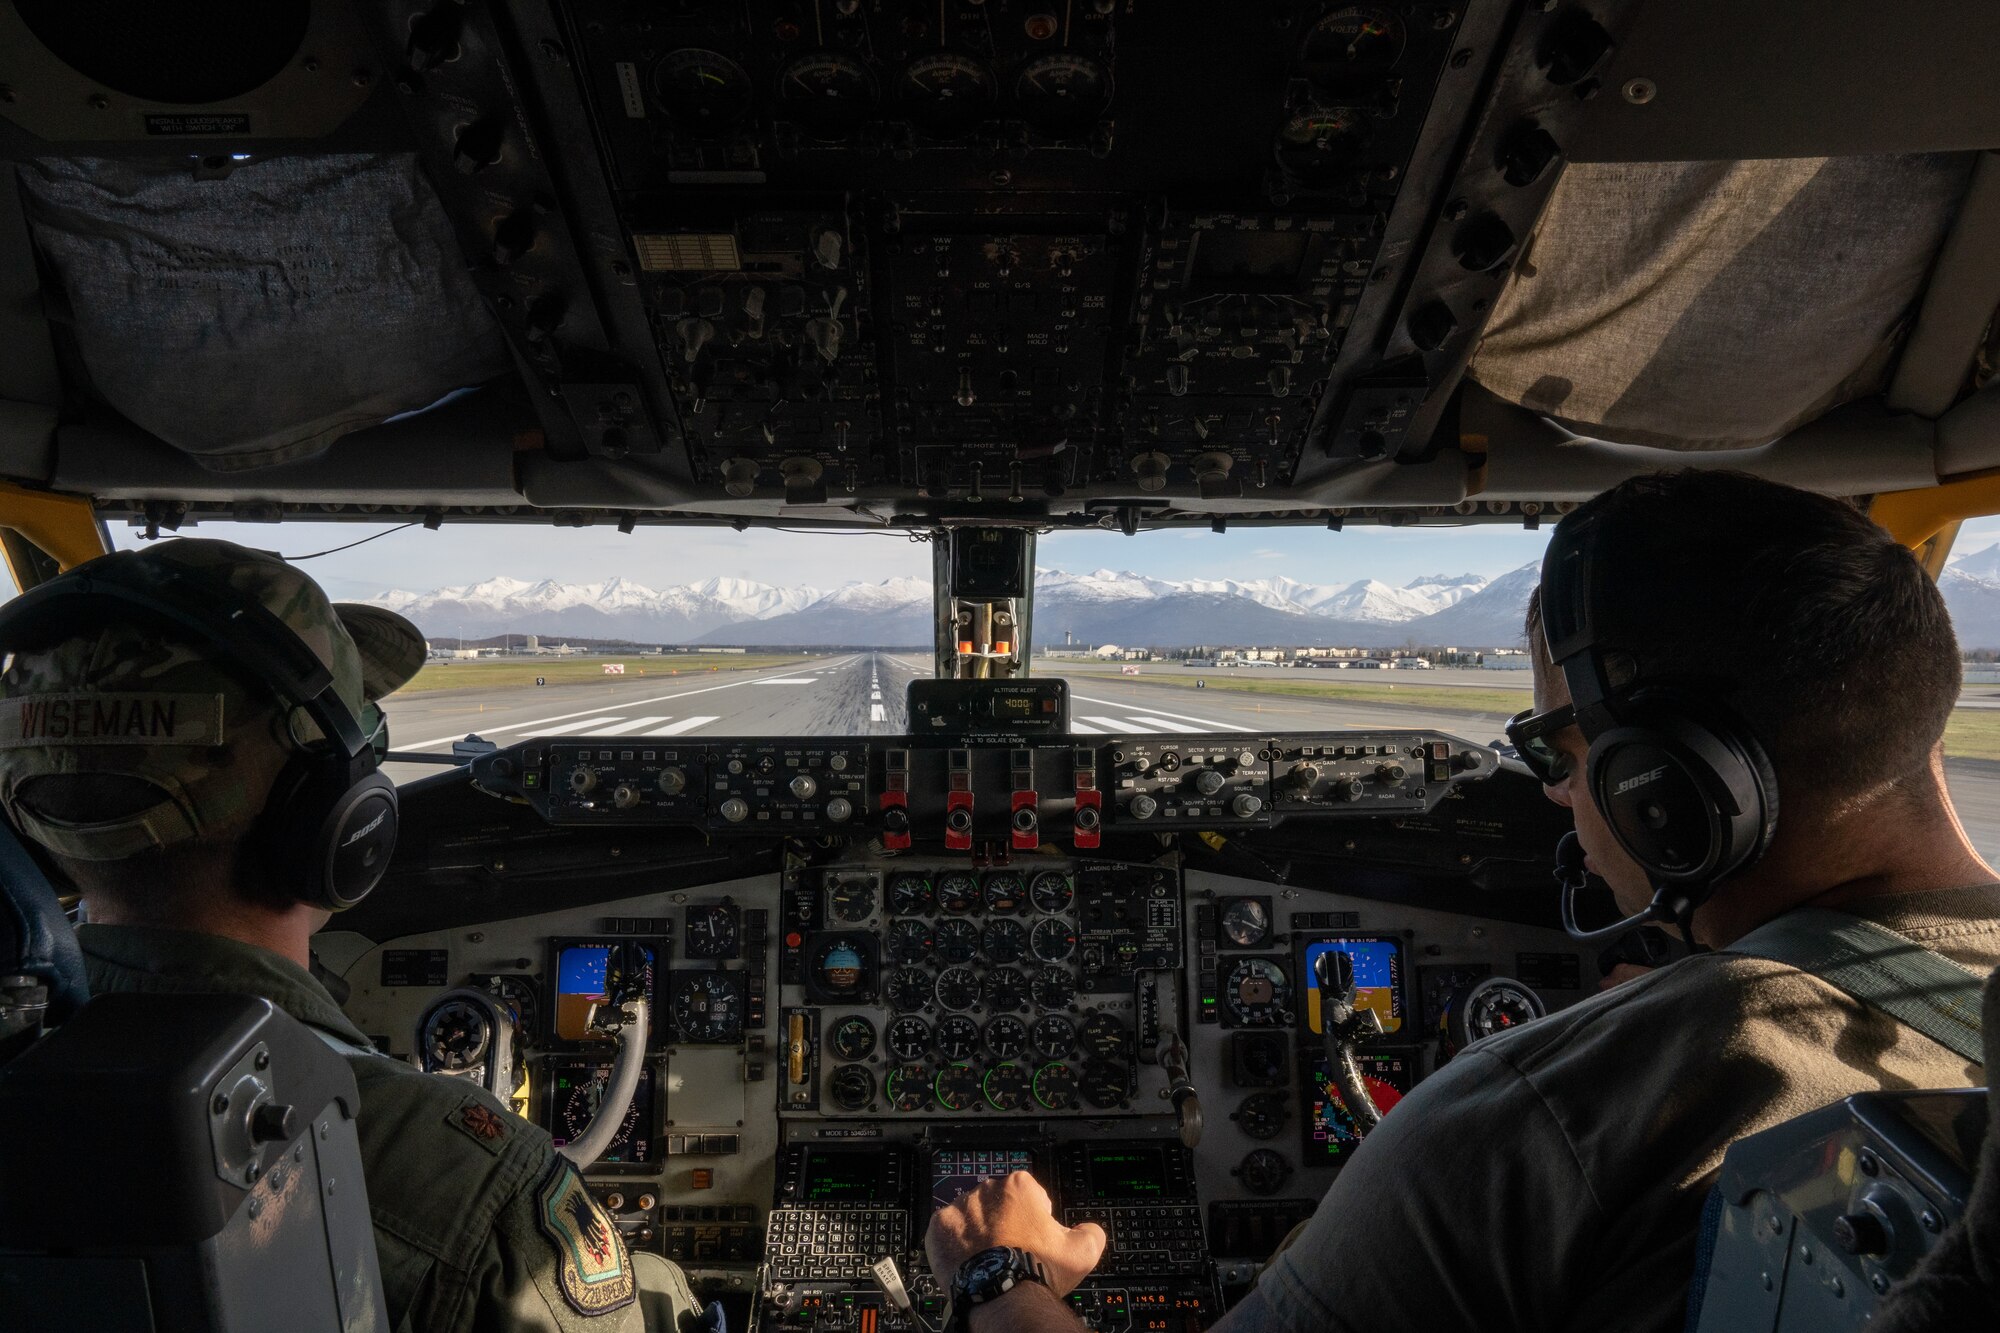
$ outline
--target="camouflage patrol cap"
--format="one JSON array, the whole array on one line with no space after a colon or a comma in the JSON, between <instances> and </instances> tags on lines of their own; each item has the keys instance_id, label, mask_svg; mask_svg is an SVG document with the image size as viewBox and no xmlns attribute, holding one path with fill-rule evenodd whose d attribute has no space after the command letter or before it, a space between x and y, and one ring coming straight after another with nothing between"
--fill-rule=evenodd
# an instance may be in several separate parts
<instances>
[{"instance_id":1,"label":"camouflage patrol cap","mask_svg":"<svg viewBox=\"0 0 2000 1333\"><path fill-rule=\"evenodd\" d=\"M244 762L257 754L286 753L322 739L319 727L303 709L283 705L270 687L228 662L220 649L148 619L79 600L79 614L25 642L18 641L0 683L0 805L25 836L78 861L113 861L205 834L226 836L247 831L270 797L269 763ZM408 620L373 608L335 607L311 579L276 555L217 540L188 538L100 558L175 566L265 607L293 631L330 671L336 694L359 719L370 702L402 685L423 662L423 640ZM160 790L159 801L139 811L114 811L103 821L79 822L36 810L34 784L45 777L105 773L135 778ZM350 611L361 630L359 638L348 628Z\"/></svg>"}]
</instances>

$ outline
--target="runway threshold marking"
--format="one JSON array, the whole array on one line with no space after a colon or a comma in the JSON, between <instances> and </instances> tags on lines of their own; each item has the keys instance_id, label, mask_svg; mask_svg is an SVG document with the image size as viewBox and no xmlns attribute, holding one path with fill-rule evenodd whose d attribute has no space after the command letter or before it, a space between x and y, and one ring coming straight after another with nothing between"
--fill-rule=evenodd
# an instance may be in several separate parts
<instances>
[{"instance_id":1,"label":"runway threshold marking","mask_svg":"<svg viewBox=\"0 0 2000 1333\"><path fill-rule=\"evenodd\" d=\"M645 737L654 737L678 735L719 720L719 716L696 716L682 719L668 726L643 733Z\"/></svg>"},{"instance_id":2,"label":"runway threshold marking","mask_svg":"<svg viewBox=\"0 0 2000 1333\"><path fill-rule=\"evenodd\" d=\"M558 735L576 732L607 728L624 720L622 716L614 715L606 715L574 721L561 725L544 729L542 735Z\"/></svg>"},{"instance_id":3,"label":"runway threshold marking","mask_svg":"<svg viewBox=\"0 0 2000 1333\"><path fill-rule=\"evenodd\" d=\"M1155 708L1146 708L1143 715L1177 719L1196 724L1200 729L1216 731L1238 731L1251 729L1240 725L1221 723ZM1139 712L1132 704L1073 693L1071 698L1087 702L1092 702L1134 712Z\"/></svg>"}]
</instances>

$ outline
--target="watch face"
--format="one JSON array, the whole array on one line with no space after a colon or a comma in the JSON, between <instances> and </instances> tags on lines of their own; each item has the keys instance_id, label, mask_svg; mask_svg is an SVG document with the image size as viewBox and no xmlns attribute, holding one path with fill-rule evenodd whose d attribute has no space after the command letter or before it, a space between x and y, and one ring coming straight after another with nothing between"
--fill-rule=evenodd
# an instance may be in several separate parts
<instances>
[{"instance_id":1,"label":"watch face","mask_svg":"<svg viewBox=\"0 0 2000 1333\"><path fill-rule=\"evenodd\" d=\"M1005 1247L996 1247L979 1252L966 1260L960 1271L958 1285L962 1292L975 1303L997 1296L1005 1289L1006 1279L1016 1270L1015 1252Z\"/></svg>"}]
</instances>

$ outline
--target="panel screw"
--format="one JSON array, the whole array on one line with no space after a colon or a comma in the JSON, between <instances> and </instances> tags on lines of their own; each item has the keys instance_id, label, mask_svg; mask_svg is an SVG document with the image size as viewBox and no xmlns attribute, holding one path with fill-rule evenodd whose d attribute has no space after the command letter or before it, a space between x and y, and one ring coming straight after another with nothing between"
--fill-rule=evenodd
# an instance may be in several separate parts
<instances>
[{"instance_id":1,"label":"panel screw","mask_svg":"<svg viewBox=\"0 0 2000 1333\"><path fill-rule=\"evenodd\" d=\"M1469 213L1469 205L1463 198L1451 200L1445 211L1445 216L1448 220L1456 222L1464 219Z\"/></svg>"},{"instance_id":2,"label":"panel screw","mask_svg":"<svg viewBox=\"0 0 2000 1333\"><path fill-rule=\"evenodd\" d=\"M1871 1278L1871 1287L1879 1294L1886 1294L1890 1285L1890 1281L1886 1274L1877 1271Z\"/></svg>"},{"instance_id":3,"label":"panel screw","mask_svg":"<svg viewBox=\"0 0 2000 1333\"><path fill-rule=\"evenodd\" d=\"M1858 1156L1858 1166L1862 1173L1869 1176L1876 1176L1879 1171L1879 1162L1872 1151L1864 1150Z\"/></svg>"},{"instance_id":4,"label":"panel screw","mask_svg":"<svg viewBox=\"0 0 2000 1333\"><path fill-rule=\"evenodd\" d=\"M227 1112L230 1101L229 1095L225 1092L220 1092L215 1095L212 1105L212 1110L215 1115L221 1115Z\"/></svg>"},{"instance_id":5,"label":"panel screw","mask_svg":"<svg viewBox=\"0 0 2000 1333\"><path fill-rule=\"evenodd\" d=\"M1919 1220L1926 1231L1935 1233L1941 1230L1942 1226L1941 1218L1937 1212L1931 1209L1926 1209L1921 1212Z\"/></svg>"},{"instance_id":6,"label":"panel screw","mask_svg":"<svg viewBox=\"0 0 2000 1333\"><path fill-rule=\"evenodd\" d=\"M108 109L110 103L108 97L103 94L99 93L90 95L87 103L92 109L101 110Z\"/></svg>"},{"instance_id":7,"label":"panel screw","mask_svg":"<svg viewBox=\"0 0 2000 1333\"><path fill-rule=\"evenodd\" d=\"M1450 60L1450 64L1453 69L1462 69L1471 63L1474 54L1470 48L1462 48L1454 52Z\"/></svg>"},{"instance_id":8,"label":"panel screw","mask_svg":"<svg viewBox=\"0 0 2000 1333\"><path fill-rule=\"evenodd\" d=\"M1633 78L1623 85L1622 94L1629 103L1636 105L1646 105L1657 96L1657 86L1650 80L1643 78Z\"/></svg>"},{"instance_id":9,"label":"panel screw","mask_svg":"<svg viewBox=\"0 0 2000 1333\"><path fill-rule=\"evenodd\" d=\"M302 61L302 66L307 73L317 73L321 67L319 60L315 57L307 57Z\"/></svg>"},{"instance_id":10,"label":"panel screw","mask_svg":"<svg viewBox=\"0 0 2000 1333\"><path fill-rule=\"evenodd\" d=\"M254 1061L254 1067L260 1071L268 1069L271 1063L271 1057L269 1051L258 1051Z\"/></svg>"}]
</instances>

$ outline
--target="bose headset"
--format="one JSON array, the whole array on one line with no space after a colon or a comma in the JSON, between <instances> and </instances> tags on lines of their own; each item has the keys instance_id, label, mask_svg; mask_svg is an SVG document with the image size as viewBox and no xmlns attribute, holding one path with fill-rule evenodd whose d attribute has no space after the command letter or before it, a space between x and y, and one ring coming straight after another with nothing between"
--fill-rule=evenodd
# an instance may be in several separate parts
<instances>
[{"instance_id":1,"label":"bose headset","mask_svg":"<svg viewBox=\"0 0 2000 1333\"><path fill-rule=\"evenodd\" d=\"M80 608L92 604L107 612L137 617L214 648L219 666L272 693L287 709L300 709L317 724L326 741L299 749L284 769L259 820L255 836L274 876L296 899L333 912L353 907L374 888L387 868L398 833L398 800L394 784L379 771L375 750L335 688L332 673L295 631L269 609L218 580L118 553L96 560L27 591L0 610L0 651L56 641L72 633Z\"/></svg>"},{"instance_id":2,"label":"bose headset","mask_svg":"<svg viewBox=\"0 0 2000 1333\"><path fill-rule=\"evenodd\" d=\"M1558 853L1564 928L1584 943L1613 939L1653 920L1676 923L1687 937L1693 911L1712 895L1716 883L1751 866L1771 844L1779 809L1775 772L1761 740L1718 701L1690 688L1669 683L1613 686L1593 614L1602 594L1593 557L1601 518L1586 512L1567 517L1557 526L1544 559L1541 592L1542 626L1552 661L1564 674L1580 728L1589 744L1583 780L1622 849L1651 877L1655 895L1646 909L1608 927L1587 932L1576 925L1573 896L1583 880L1581 848L1572 832Z\"/></svg>"}]
</instances>

